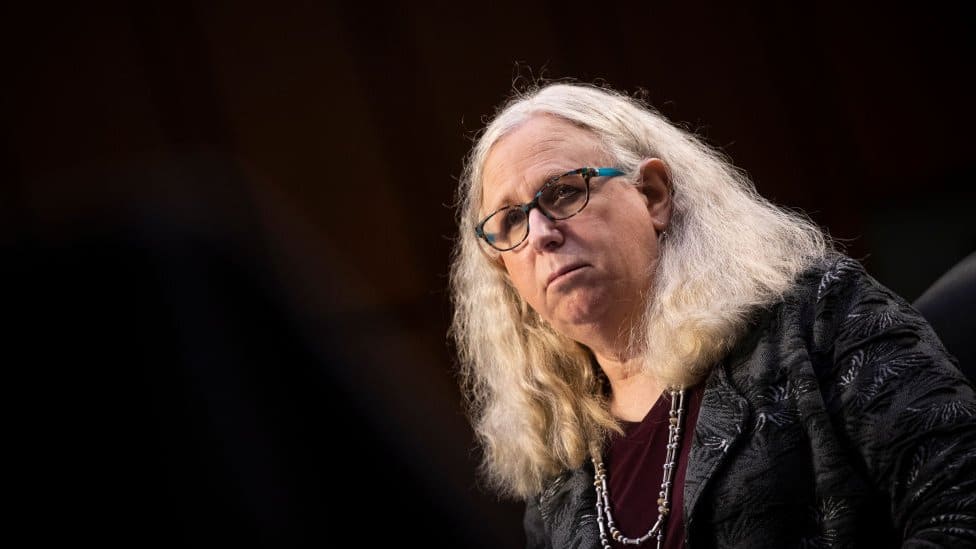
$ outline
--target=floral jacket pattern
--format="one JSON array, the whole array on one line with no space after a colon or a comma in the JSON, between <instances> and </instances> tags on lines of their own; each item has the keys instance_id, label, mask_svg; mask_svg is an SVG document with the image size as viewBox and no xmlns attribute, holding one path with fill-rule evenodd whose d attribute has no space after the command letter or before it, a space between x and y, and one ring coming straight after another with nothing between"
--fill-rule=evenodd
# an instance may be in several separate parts
<instances>
[{"instance_id":1,"label":"floral jacket pattern","mask_svg":"<svg viewBox=\"0 0 976 549\"><path fill-rule=\"evenodd\" d=\"M709 375L693 436L684 488L685 545L691 549L738 547L747 548L976 547L976 399L972 382L966 379L929 325L912 306L868 275L857 261L841 255L804 274L796 288L776 306L754 316L755 327ZM599 548L592 466L587 464L554 478L539 496L527 502L524 523L528 548L580 549Z\"/></svg>"}]
</instances>

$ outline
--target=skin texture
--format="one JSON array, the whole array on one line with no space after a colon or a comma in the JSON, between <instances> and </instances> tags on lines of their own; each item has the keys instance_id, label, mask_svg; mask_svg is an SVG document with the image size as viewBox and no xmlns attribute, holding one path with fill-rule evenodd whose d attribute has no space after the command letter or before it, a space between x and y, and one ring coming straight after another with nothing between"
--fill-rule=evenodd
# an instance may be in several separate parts
<instances>
[{"instance_id":1,"label":"skin texture","mask_svg":"<svg viewBox=\"0 0 976 549\"><path fill-rule=\"evenodd\" d=\"M553 329L591 349L614 385L615 401L618 390L635 369L626 367L631 357L626 348L626 337L643 310L658 258L658 236L668 225L671 207L666 167L660 159L646 159L641 163L639 182L624 176L592 178L590 200L584 211L569 219L551 222L535 208L529 214L529 238L515 249L500 254L500 260L519 294ZM529 119L492 146L484 166L483 216L504 205L528 202L548 178L583 166L614 167L597 136L558 117L539 115ZM651 380L631 379L631 383L646 386Z\"/></svg>"}]
</instances>

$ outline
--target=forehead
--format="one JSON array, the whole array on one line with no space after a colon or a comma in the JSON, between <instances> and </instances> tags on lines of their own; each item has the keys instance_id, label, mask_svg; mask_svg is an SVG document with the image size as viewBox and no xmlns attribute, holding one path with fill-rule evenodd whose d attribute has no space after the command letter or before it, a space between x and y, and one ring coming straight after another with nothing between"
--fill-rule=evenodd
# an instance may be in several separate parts
<instances>
[{"instance_id":1,"label":"forehead","mask_svg":"<svg viewBox=\"0 0 976 549\"><path fill-rule=\"evenodd\" d=\"M527 120L496 142L489 151L484 164L483 173L482 205L489 208L524 201L542 185L547 178L584 166L592 166L607 156L600 140L593 132L583 129L564 119L549 115L537 115Z\"/></svg>"}]
</instances>

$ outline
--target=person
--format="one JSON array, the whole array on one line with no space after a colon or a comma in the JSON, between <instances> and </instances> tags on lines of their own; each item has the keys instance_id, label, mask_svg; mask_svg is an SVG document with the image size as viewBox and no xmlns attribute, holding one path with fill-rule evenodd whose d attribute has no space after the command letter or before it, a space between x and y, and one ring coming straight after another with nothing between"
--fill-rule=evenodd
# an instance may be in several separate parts
<instances>
[{"instance_id":1,"label":"person","mask_svg":"<svg viewBox=\"0 0 976 549\"><path fill-rule=\"evenodd\" d=\"M458 354L457 376L482 458L478 476L493 492L525 503L523 526L529 548L688 547L962 547L976 544L976 402L973 387L931 327L907 301L878 282L807 216L762 198L747 175L702 138L669 121L644 100L608 86L572 81L536 81L512 94L477 134L464 162L456 199L458 230L450 265L452 319L449 334Z\"/></svg>"}]
</instances>

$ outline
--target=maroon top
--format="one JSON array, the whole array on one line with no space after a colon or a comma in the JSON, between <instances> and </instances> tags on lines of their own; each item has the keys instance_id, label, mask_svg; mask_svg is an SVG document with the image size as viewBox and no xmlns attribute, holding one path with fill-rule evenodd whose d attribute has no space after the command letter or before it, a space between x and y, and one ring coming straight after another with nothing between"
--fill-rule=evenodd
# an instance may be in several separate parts
<instances>
[{"instance_id":1,"label":"maroon top","mask_svg":"<svg viewBox=\"0 0 976 549\"><path fill-rule=\"evenodd\" d=\"M657 519L658 513L657 501L663 476L671 402L669 393L665 392L652 407L641 422L621 422L626 435L611 437L605 461L611 510L616 526L626 538L639 538L646 534ZM670 513L665 522L663 547L670 549L683 548L684 531L683 512L683 487L691 440L701 401L701 385L685 391L685 407L683 427L679 445L679 460L670 497ZM656 541L652 536L642 547L656 547ZM634 547L621 545L611 540L613 547Z\"/></svg>"}]
</instances>

